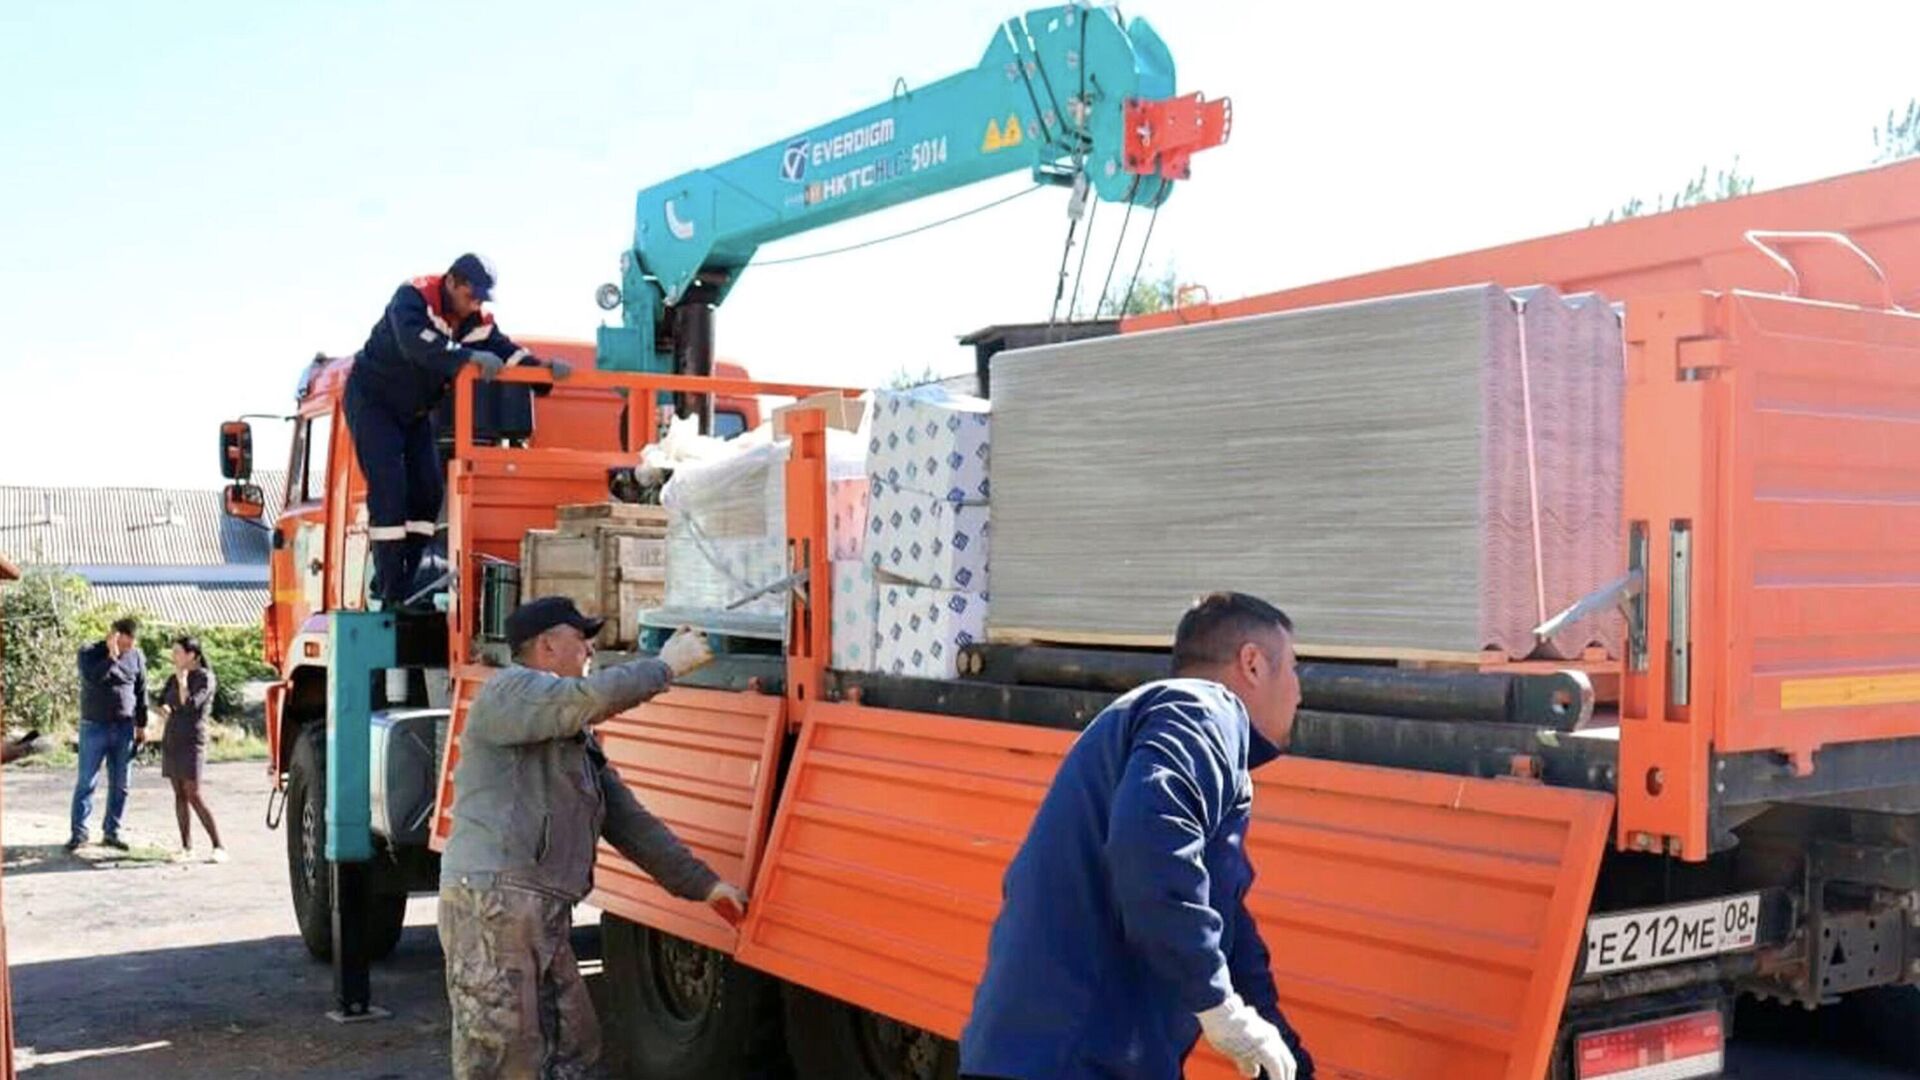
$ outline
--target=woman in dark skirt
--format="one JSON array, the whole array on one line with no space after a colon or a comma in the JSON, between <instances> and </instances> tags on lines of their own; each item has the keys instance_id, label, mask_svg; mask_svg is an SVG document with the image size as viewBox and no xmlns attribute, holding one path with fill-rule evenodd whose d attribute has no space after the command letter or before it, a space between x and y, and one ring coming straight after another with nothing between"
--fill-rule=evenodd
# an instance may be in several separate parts
<instances>
[{"instance_id":1,"label":"woman in dark skirt","mask_svg":"<svg viewBox=\"0 0 1920 1080\"><path fill-rule=\"evenodd\" d=\"M197 814L213 846L212 862L225 862L227 858L215 821L199 790L207 741L206 724L215 695L216 681L197 639L189 636L176 639L172 649L174 672L163 688L160 710L166 718L162 747L162 775L172 783L183 858L192 857L189 809Z\"/></svg>"}]
</instances>

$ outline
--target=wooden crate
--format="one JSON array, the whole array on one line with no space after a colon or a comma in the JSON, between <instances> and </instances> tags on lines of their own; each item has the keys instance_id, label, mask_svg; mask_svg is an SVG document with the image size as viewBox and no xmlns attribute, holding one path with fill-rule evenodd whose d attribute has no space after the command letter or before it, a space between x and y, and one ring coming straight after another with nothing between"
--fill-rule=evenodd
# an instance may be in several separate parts
<instances>
[{"instance_id":1,"label":"wooden crate","mask_svg":"<svg viewBox=\"0 0 1920 1080\"><path fill-rule=\"evenodd\" d=\"M610 648L631 646L636 642L638 613L663 603L665 586L665 541L663 527L597 523L605 519L576 519L568 524L577 527L586 522L597 522L581 531L533 530L523 538L521 593L523 601L555 594L571 598L584 614L608 620L595 644Z\"/></svg>"},{"instance_id":2,"label":"wooden crate","mask_svg":"<svg viewBox=\"0 0 1920 1080\"><path fill-rule=\"evenodd\" d=\"M666 508L660 506L610 502L589 504L568 504L557 507L558 531L566 533L582 533L597 526L606 525L644 528L651 527L664 530L668 521Z\"/></svg>"}]
</instances>

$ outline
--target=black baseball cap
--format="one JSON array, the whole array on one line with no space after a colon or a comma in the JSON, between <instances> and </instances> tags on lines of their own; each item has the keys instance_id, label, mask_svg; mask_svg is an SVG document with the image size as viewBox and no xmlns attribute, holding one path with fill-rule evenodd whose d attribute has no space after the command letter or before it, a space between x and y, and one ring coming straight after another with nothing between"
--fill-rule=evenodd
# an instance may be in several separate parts
<instances>
[{"instance_id":1,"label":"black baseball cap","mask_svg":"<svg viewBox=\"0 0 1920 1080\"><path fill-rule=\"evenodd\" d=\"M516 650L539 635L558 626L567 625L574 627L590 640L597 636L604 624L605 619L585 617L571 599L563 596L549 596L535 599L519 606L506 619L505 628L509 646Z\"/></svg>"},{"instance_id":2,"label":"black baseball cap","mask_svg":"<svg viewBox=\"0 0 1920 1080\"><path fill-rule=\"evenodd\" d=\"M490 301L496 282L496 276L491 263L479 254L467 253L458 257L449 268L449 273L457 275L471 286L476 300L483 302Z\"/></svg>"}]
</instances>

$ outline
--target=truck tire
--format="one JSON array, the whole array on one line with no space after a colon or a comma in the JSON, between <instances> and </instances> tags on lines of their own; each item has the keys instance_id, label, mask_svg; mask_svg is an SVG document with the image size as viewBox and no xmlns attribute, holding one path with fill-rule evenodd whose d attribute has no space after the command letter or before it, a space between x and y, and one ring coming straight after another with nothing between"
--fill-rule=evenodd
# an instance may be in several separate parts
<instances>
[{"instance_id":1,"label":"truck tire","mask_svg":"<svg viewBox=\"0 0 1920 1080\"><path fill-rule=\"evenodd\" d=\"M785 1019L789 1049L797 1074L803 1077L832 1077L836 1080L956 1080L958 1069L958 1048L951 1042L934 1034L790 984L784 987Z\"/></svg>"},{"instance_id":2,"label":"truck tire","mask_svg":"<svg viewBox=\"0 0 1920 1080\"><path fill-rule=\"evenodd\" d=\"M286 800L289 812L286 824L290 891L302 941L315 960L331 961L333 948L331 863L325 858L326 751L324 727L313 723L301 731L291 758ZM404 930L407 896L404 889L376 889L371 897L368 915L369 955L372 960L384 959L397 945Z\"/></svg>"},{"instance_id":3,"label":"truck tire","mask_svg":"<svg viewBox=\"0 0 1920 1080\"><path fill-rule=\"evenodd\" d=\"M302 941L315 960L330 961L332 954L332 907L330 867L324 855L325 833L326 762L324 727L310 723L300 731L291 758L286 796L289 811L286 822L287 851L291 896Z\"/></svg>"},{"instance_id":4,"label":"truck tire","mask_svg":"<svg viewBox=\"0 0 1920 1080\"><path fill-rule=\"evenodd\" d=\"M781 1041L778 981L736 963L729 956L610 914L601 915L601 935L611 1014L604 1033L619 1044L617 1052L625 1062L628 1075L644 1080L786 1080L790 1075Z\"/></svg>"}]
</instances>

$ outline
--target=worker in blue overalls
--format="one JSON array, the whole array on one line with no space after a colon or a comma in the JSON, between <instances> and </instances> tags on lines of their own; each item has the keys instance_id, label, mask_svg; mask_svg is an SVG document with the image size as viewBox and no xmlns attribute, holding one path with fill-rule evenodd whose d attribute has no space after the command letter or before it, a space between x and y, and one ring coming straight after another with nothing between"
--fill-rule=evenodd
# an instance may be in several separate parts
<instances>
[{"instance_id":1,"label":"worker in blue overalls","mask_svg":"<svg viewBox=\"0 0 1920 1080\"><path fill-rule=\"evenodd\" d=\"M981 1080L1179 1080L1188 1054L1202 1036L1247 1078L1311 1080L1314 1064L1281 1013L1267 949L1244 901L1254 875L1244 849L1253 793L1250 770L1276 757L1288 744L1300 696L1289 617L1260 598L1223 591L1203 598L1188 611L1175 631L1171 679L1147 684L1118 699L1091 722L1066 756L1004 881L1002 909L991 934L987 965L961 1045L960 1074Z\"/></svg>"},{"instance_id":2,"label":"worker in blue overalls","mask_svg":"<svg viewBox=\"0 0 1920 1080\"><path fill-rule=\"evenodd\" d=\"M368 531L375 571L373 595L383 609L400 608L408 598L414 576L436 532L445 483L437 452L432 416L458 372L470 362L489 380L507 365L542 363L500 331L483 305L491 298L496 276L488 261L472 253L461 255L444 274L417 277L398 287L354 362L345 393L346 417L367 487ZM568 367L558 361L547 363L556 378L564 378Z\"/></svg>"}]
</instances>

